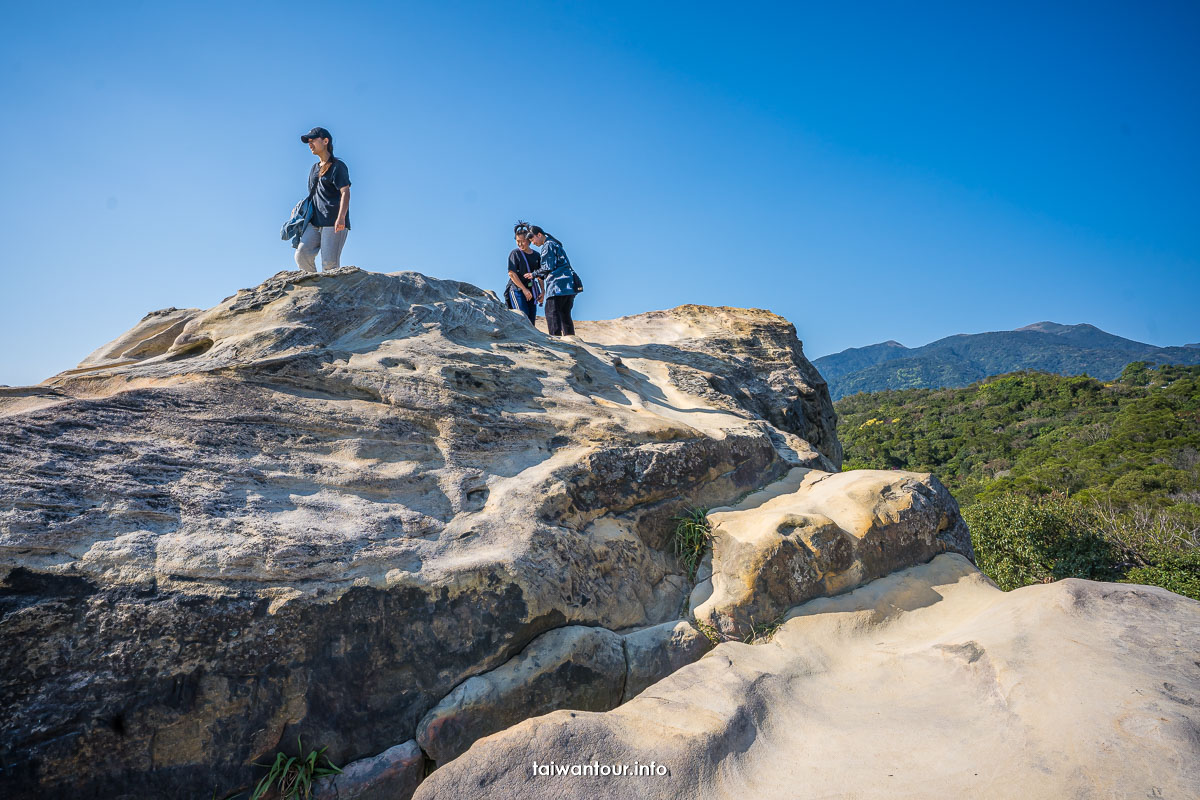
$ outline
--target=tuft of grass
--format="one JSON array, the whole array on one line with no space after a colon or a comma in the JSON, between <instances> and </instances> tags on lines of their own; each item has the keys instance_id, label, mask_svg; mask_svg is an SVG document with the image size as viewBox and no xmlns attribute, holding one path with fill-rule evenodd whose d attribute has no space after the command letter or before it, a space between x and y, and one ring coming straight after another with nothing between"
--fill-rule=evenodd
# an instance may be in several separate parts
<instances>
[{"instance_id":1,"label":"tuft of grass","mask_svg":"<svg viewBox=\"0 0 1200 800\"><path fill-rule=\"evenodd\" d=\"M278 752L267 773L256 786L249 800L261 800L274 786L281 800L307 799L311 797L313 781L318 778L341 773L341 769L335 765L324 755L325 747L305 753L299 736L297 742L297 756L289 756L282 751ZM268 766L263 763L257 766Z\"/></svg>"},{"instance_id":2,"label":"tuft of grass","mask_svg":"<svg viewBox=\"0 0 1200 800\"><path fill-rule=\"evenodd\" d=\"M673 538L676 553L686 568L689 580L694 582L697 570L712 537L712 530L707 520L708 509L704 508L688 509L685 514L672 518L676 525Z\"/></svg>"},{"instance_id":3,"label":"tuft of grass","mask_svg":"<svg viewBox=\"0 0 1200 800\"><path fill-rule=\"evenodd\" d=\"M702 634L715 646L724 641L724 637L713 625L698 618L693 617L691 621L694 626Z\"/></svg>"},{"instance_id":4,"label":"tuft of grass","mask_svg":"<svg viewBox=\"0 0 1200 800\"><path fill-rule=\"evenodd\" d=\"M747 644L756 644L769 642L784 622L785 614L771 621L756 624L751 618L751 627L749 632L745 636L742 641Z\"/></svg>"}]
</instances>

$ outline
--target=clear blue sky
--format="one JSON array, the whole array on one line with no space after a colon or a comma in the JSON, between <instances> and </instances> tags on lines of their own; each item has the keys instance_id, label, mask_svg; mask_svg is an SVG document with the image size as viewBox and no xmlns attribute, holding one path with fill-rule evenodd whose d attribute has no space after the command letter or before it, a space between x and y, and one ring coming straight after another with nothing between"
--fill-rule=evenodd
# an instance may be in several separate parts
<instances>
[{"instance_id":1,"label":"clear blue sky","mask_svg":"<svg viewBox=\"0 0 1200 800\"><path fill-rule=\"evenodd\" d=\"M0 307L0 384L32 384L74 364L156 308L208 307L294 263L277 229L301 195L312 156L297 136L316 124L329 128L352 174L352 225L342 262L377 271L409 269L501 290L513 222L520 216L561 237L588 287L576 305L577 318L605 318L692 302L770 308L794 321L810 358L891 338L913 347L952 333L1008 329L1036 321L1089 322L1119 335L1163 345L1200 341L1200 15L1196 2L974 4L618 2L590 3L8 3L0 68L8 186L0 194L5 229Z\"/></svg>"}]
</instances>

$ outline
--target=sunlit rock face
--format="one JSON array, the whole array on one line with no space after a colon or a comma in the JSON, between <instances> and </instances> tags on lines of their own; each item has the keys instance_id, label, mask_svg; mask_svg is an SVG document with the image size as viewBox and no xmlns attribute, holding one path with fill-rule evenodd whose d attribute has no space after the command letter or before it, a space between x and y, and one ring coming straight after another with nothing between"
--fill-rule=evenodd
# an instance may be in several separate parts
<instances>
[{"instance_id":1,"label":"sunlit rock face","mask_svg":"<svg viewBox=\"0 0 1200 800\"><path fill-rule=\"evenodd\" d=\"M373 756L415 738L420 720L466 679L500 668L547 631L577 624L623 632L686 616L692 584L671 548L672 518L688 508L729 505L796 469L837 471L841 458L829 395L787 321L765 311L693 306L578 326L578 340L550 339L476 286L409 273L376 274L349 267L318 274L282 273L211 308L158 311L72 369L36 387L0 388L0 699L0 748L7 796L159 796L167 790L205 796L248 783L258 762L301 735L339 762ZM642 653L639 663L680 663ZM639 666L640 686L658 675Z\"/></svg>"},{"instance_id":2,"label":"sunlit rock face","mask_svg":"<svg viewBox=\"0 0 1200 800\"><path fill-rule=\"evenodd\" d=\"M703 798L715 800L822 798L1029 797L1194 797L1200 782L1200 603L1156 587L1098 583L1074 579L1003 593L958 554L942 554L929 563L898 571L837 597L813 599L792 609L767 643L725 642L611 712L559 711L525 721L477 743L463 755L431 774L415 793L418 800L548 800L560 798Z\"/></svg>"},{"instance_id":3,"label":"sunlit rock face","mask_svg":"<svg viewBox=\"0 0 1200 800\"><path fill-rule=\"evenodd\" d=\"M969 532L960 515L957 503L935 476L899 471L859 470L831 473L797 467L782 479L749 496L733 507L714 509L706 517L716 530L706 576L692 593L691 614L725 636L743 639L776 624L780 616L794 605L811 598L842 593L895 570L922 563L945 551L973 556Z\"/></svg>"}]
</instances>

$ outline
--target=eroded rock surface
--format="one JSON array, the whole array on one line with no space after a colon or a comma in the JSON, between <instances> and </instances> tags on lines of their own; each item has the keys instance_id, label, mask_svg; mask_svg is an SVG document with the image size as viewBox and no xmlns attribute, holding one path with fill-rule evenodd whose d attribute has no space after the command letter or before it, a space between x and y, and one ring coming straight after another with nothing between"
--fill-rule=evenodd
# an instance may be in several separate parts
<instances>
[{"instance_id":1,"label":"eroded rock surface","mask_svg":"<svg viewBox=\"0 0 1200 800\"><path fill-rule=\"evenodd\" d=\"M417 740L429 757L439 764L452 760L463 752L476 740L533 716L564 708L587 710L608 710L619 704L623 694L627 668L621 636L603 628L580 626L567 626L543 634L518 655L501 667L463 682L426 714L417 728Z\"/></svg>"},{"instance_id":2,"label":"eroded rock surface","mask_svg":"<svg viewBox=\"0 0 1200 800\"><path fill-rule=\"evenodd\" d=\"M627 670L622 701L628 701L659 680L671 674L680 668L697 660L712 648L713 643L690 623L683 620L661 624L628 634L624 638Z\"/></svg>"},{"instance_id":3,"label":"eroded rock surface","mask_svg":"<svg viewBox=\"0 0 1200 800\"><path fill-rule=\"evenodd\" d=\"M318 780L313 793L313 800L408 800L425 775L425 755L415 740L409 740L373 757L359 760L349 765L338 775Z\"/></svg>"},{"instance_id":4,"label":"eroded rock surface","mask_svg":"<svg viewBox=\"0 0 1200 800\"><path fill-rule=\"evenodd\" d=\"M373 756L414 737L424 715L465 680L501 666L545 632L573 624L618 630L676 620L692 588L669 546L672 517L687 507L727 504L799 467L837 470L841 458L826 386L803 355L791 324L765 311L691 307L579 326L580 341L551 340L476 286L409 273L377 274L349 268L319 274L282 273L207 310L159 311L73 369L38 386L0 389L0 652L0 742L6 795L15 797L204 795L250 784L257 762L297 739L326 746L335 763Z\"/></svg>"},{"instance_id":5,"label":"eroded rock surface","mask_svg":"<svg viewBox=\"0 0 1200 800\"><path fill-rule=\"evenodd\" d=\"M727 799L993 797L1194 797L1200 782L1200 604L1159 588L1069 580L1002 593L961 556L946 553L924 565L897 572L838 597L815 599L794 609L768 644L725 643L611 712L556 711L479 741L464 755L433 773L416 791L419 799L698 798ZM585 768L626 769L628 774L585 774ZM637 774L652 763L667 770Z\"/></svg>"},{"instance_id":6,"label":"eroded rock surface","mask_svg":"<svg viewBox=\"0 0 1200 800\"><path fill-rule=\"evenodd\" d=\"M600 627L568 626L543 633L520 653L498 668L472 677L456 687L420 720L416 738L425 754L437 764L448 762L467 750L475 741L531 717L561 709L606 711L628 700L660 679L701 658L712 646L712 642L686 620L675 620L621 635Z\"/></svg>"},{"instance_id":7,"label":"eroded rock surface","mask_svg":"<svg viewBox=\"0 0 1200 800\"><path fill-rule=\"evenodd\" d=\"M707 564L706 577L693 593L693 615L726 636L741 639L775 623L788 608L811 598L841 593L894 571L927 561L941 552L955 552L974 558L970 537L955 500L933 475L896 471L858 470L836 474L796 467L788 476L753 494L734 507L709 511L708 519L714 530L711 561Z\"/></svg>"}]
</instances>

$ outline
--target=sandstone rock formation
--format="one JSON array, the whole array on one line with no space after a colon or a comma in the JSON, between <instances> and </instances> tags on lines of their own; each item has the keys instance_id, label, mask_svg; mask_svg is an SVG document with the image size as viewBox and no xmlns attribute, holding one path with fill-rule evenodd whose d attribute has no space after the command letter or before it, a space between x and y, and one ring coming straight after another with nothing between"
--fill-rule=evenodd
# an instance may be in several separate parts
<instances>
[{"instance_id":1,"label":"sandstone rock formation","mask_svg":"<svg viewBox=\"0 0 1200 800\"><path fill-rule=\"evenodd\" d=\"M726 505L796 469L837 470L841 456L826 386L803 355L791 324L767 312L690 306L578 327L578 341L551 340L476 286L409 273L373 274L349 267L320 274L282 273L211 308L159 311L70 371L37 386L0 389L0 657L0 751L6 797L133 797L211 793L249 784L260 762L301 735L339 763L375 756L417 737L419 722L467 680L493 674L547 632L573 625L621 633L623 663L607 704L700 654L696 632L676 631L692 588L671 547L672 518L688 507ZM626 644L657 636L665 648L656 654Z\"/></svg>"},{"instance_id":2,"label":"sandstone rock formation","mask_svg":"<svg viewBox=\"0 0 1200 800\"><path fill-rule=\"evenodd\" d=\"M690 623L685 620L664 623L631 633L623 637L627 667L622 702L628 701L652 684L682 667L697 660L712 647L713 643Z\"/></svg>"},{"instance_id":3,"label":"sandstone rock formation","mask_svg":"<svg viewBox=\"0 0 1200 800\"><path fill-rule=\"evenodd\" d=\"M842 472L830 397L787 322L765 311L691 306L578 326L579 338L551 340L478 287L406 273L379 275L349 267L323 274L282 273L211 308L157 311L78 366L36 387L0 388L0 704L0 786L5 798L224 797L262 775L256 766L301 737L347 769L320 787L321 800L500 797L724 797L1146 794L1196 785L1197 605L1160 590L1070 581L1002 595L970 566L971 544L953 499L933 476L894 472ZM694 582L674 553L675 516L711 507L712 551ZM654 762L668 772L625 779L534 775L531 763Z\"/></svg>"},{"instance_id":4,"label":"sandstone rock formation","mask_svg":"<svg viewBox=\"0 0 1200 800\"><path fill-rule=\"evenodd\" d=\"M711 510L707 518L717 528L707 575L692 594L692 615L725 635L743 639L758 626L770 625L791 606L813 597L836 594L947 551L971 554L970 536L953 498L934 476L894 471L859 470L837 474L795 467L788 476L755 493L732 508Z\"/></svg>"},{"instance_id":5,"label":"sandstone rock formation","mask_svg":"<svg viewBox=\"0 0 1200 800\"><path fill-rule=\"evenodd\" d=\"M475 741L531 717L559 709L608 710L637 695L651 684L700 658L714 644L687 621L678 620L641 629L622 636L600 627L566 626L540 635L526 649L496 669L472 677L457 686L424 716L417 728L417 741L424 753L436 763L448 762L467 750Z\"/></svg>"},{"instance_id":6,"label":"sandstone rock formation","mask_svg":"<svg viewBox=\"0 0 1200 800\"><path fill-rule=\"evenodd\" d=\"M445 763L457 757L479 738L504 729L527 718L561 708L602 711L616 707L622 699L627 668L622 637L604 628L580 626L566 626L542 634L521 653L499 668L464 681L424 716L417 729L417 740L426 754L438 763Z\"/></svg>"},{"instance_id":7,"label":"sandstone rock formation","mask_svg":"<svg viewBox=\"0 0 1200 800\"><path fill-rule=\"evenodd\" d=\"M339 775L319 780L313 795L313 800L395 800L399 798L409 798L424 777L426 758L415 740L409 740L373 757L359 760L347 766Z\"/></svg>"},{"instance_id":8,"label":"sandstone rock formation","mask_svg":"<svg viewBox=\"0 0 1200 800\"><path fill-rule=\"evenodd\" d=\"M924 565L891 574L839 597L815 599L794 609L767 645L724 644L609 713L558 710L479 741L467 753L434 772L417 790L418 799L687 798L726 799L994 797L1196 797L1200 779L1200 604L1158 588L1069 580L1002 593L961 556L945 554Z\"/></svg>"}]
</instances>

